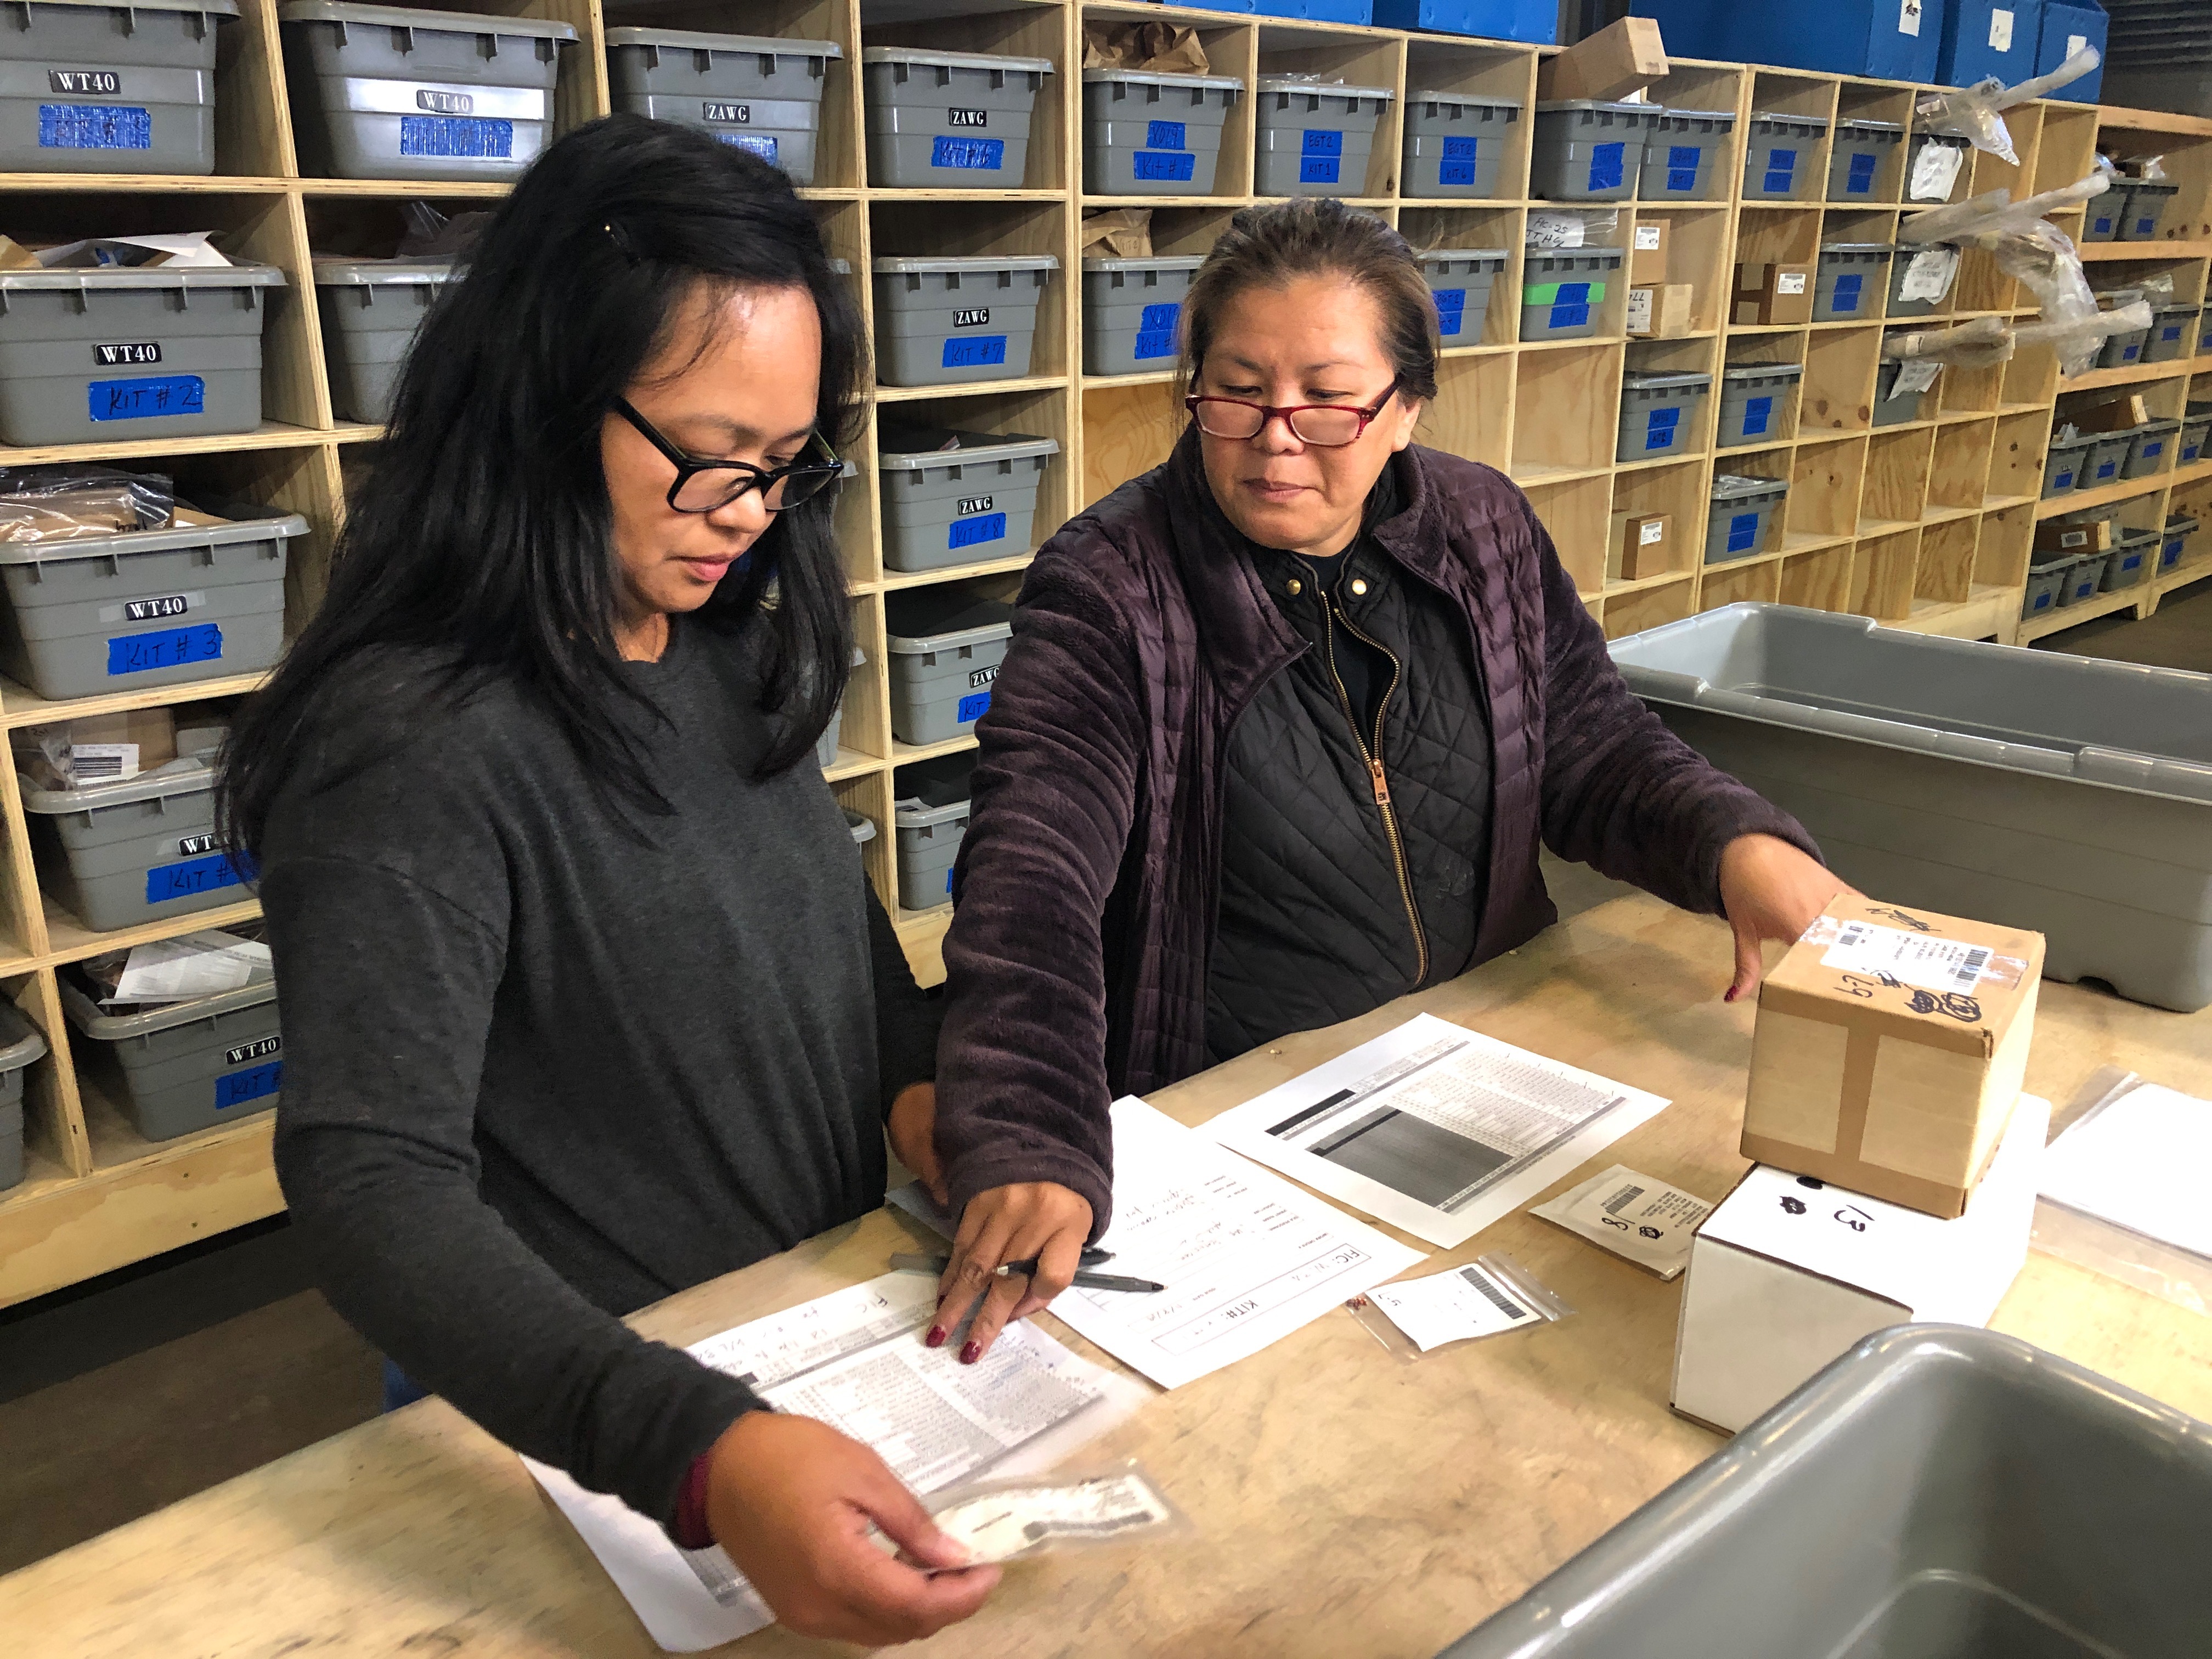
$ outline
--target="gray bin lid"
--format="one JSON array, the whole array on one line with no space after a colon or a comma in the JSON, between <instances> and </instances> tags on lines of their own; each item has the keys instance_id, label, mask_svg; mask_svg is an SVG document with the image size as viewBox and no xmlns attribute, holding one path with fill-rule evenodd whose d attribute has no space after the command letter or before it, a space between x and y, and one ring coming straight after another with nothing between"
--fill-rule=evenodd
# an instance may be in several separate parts
<instances>
[{"instance_id":1,"label":"gray bin lid","mask_svg":"<svg viewBox=\"0 0 2212 1659\"><path fill-rule=\"evenodd\" d=\"M1663 116L1697 120L1723 121L1733 125L1735 116L1732 111L1696 109L1668 106L1656 106L1657 112Z\"/></svg>"},{"instance_id":2,"label":"gray bin lid","mask_svg":"<svg viewBox=\"0 0 2212 1659\"><path fill-rule=\"evenodd\" d=\"M224 267L179 266L63 268L46 268L0 271L0 294L30 291L160 290L214 290L285 287L289 279L277 266L241 263Z\"/></svg>"},{"instance_id":3,"label":"gray bin lid","mask_svg":"<svg viewBox=\"0 0 2212 1659\"><path fill-rule=\"evenodd\" d=\"M1529 248L1525 252L1524 267L1542 273L1559 269L1573 270L1577 268L1577 261L1589 261L1589 264L1580 268L1612 270L1620 268L1624 261L1623 251L1616 248L1542 249Z\"/></svg>"},{"instance_id":4,"label":"gray bin lid","mask_svg":"<svg viewBox=\"0 0 2212 1659\"><path fill-rule=\"evenodd\" d=\"M197 13L214 15L223 21L233 21L240 14L237 0L35 0L35 4L42 6L66 6L86 9Z\"/></svg>"},{"instance_id":5,"label":"gray bin lid","mask_svg":"<svg viewBox=\"0 0 2212 1659\"><path fill-rule=\"evenodd\" d=\"M2048 452L2067 452L2091 448L2100 440L2101 434L2081 434L2071 439L2053 439L2048 446Z\"/></svg>"},{"instance_id":6,"label":"gray bin lid","mask_svg":"<svg viewBox=\"0 0 2212 1659\"><path fill-rule=\"evenodd\" d=\"M2195 532L2199 527L2199 520L2185 514L2176 514L2170 516L2165 526L2164 534L2170 536L2178 534L2185 536ZM0 1064L4 1064L4 1056L0 1056Z\"/></svg>"},{"instance_id":7,"label":"gray bin lid","mask_svg":"<svg viewBox=\"0 0 2212 1659\"><path fill-rule=\"evenodd\" d=\"M1752 120L1778 124L1792 124L1809 128L1823 133L1827 131L1830 124L1826 117L1806 116L1778 112L1765 112L1753 111L1751 117Z\"/></svg>"},{"instance_id":8,"label":"gray bin lid","mask_svg":"<svg viewBox=\"0 0 2212 1659\"><path fill-rule=\"evenodd\" d=\"M2157 307L2154 314L2158 317L2179 316L2186 317L2198 314L2203 308L2199 304L2193 303L2185 305L2173 305Z\"/></svg>"},{"instance_id":9,"label":"gray bin lid","mask_svg":"<svg viewBox=\"0 0 2212 1659\"><path fill-rule=\"evenodd\" d=\"M1510 257L1509 250L1501 248L1456 248L1427 250L1416 252L1414 256L1416 262L1425 267L1452 262L1470 260L1506 262Z\"/></svg>"},{"instance_id":10,"label":"gray bin lid","mask_svg":"<svg viewBox=\"0 0 2212 1659\"><path fill-rule=\"evenodd\" d=\"M457 274L452 259L366 258L318 258L313 263L313 280L317 287L409 286L443 283Z\"/></svg>"},{"instance_id":11,"label":"gray bin lid","mask_svg":"<svg viewBox=\"0 0 2212 1659\"><path fill-rule=\"evenodd\" d=\"M895 779L894 823L901 829L925 828L945 822L968 812L972 790L972 774L977 757L975 751L969 750L900 768L901 779ZM910 787L901 788L901 781Z\"/></svg>"},{"instance_id":12,"label":"gray bin lid","mask_svg":"<svg viewBox=\"0 0 2212 1659\"><path fill-rule=\"evenodd\" d=\"M2178 430L2182 423L2179 418L2155 418L2132 428L2133 434L2140 436L2156 435Z\"/></svg>"},{"instance_id":13,"label":"gray bin lid","mask_svg":"<svg viewBox=\"0 0 2212 1659\"><path fill-rule=\"evenodd\" d=\"M70 1022L88 1037L96 1041L112 1042L148 1036L185 1024L267 1004L277 999L277 985L273 979L187 1001L162 1005L133 1015L106 1014L70 980L64 977L57 985Z\"/></svg>"},{"instance_id":14,"label":"gray bin lid","mask_svg":"<svg viewBox=\"0 0 2212 1659\"><path fill-rule=\"evenodd\" d=\"M885 64L953 68L967 68L1011 72L1024 71L1048 74L1054 72L1049 58L938 51L925 48L888 46L864 48L861 55L863 64Z\"/></svg>"},{"instance_id":15,"label":"gray bin lid","mask_svg":"<svg viewBox=\"0 0 2212 1659\"><path fill-rule=\"evenodd\" d=\"M856 845L864 844L873 839L877 832L875 823L863 815L847 807L842 811L851 838Z\"/></svg>"},{"instance_id":16,"label":"gray bin lid","mask_svg":"<svg viewBox=\"0 0 2212 1659\"><path fill-rule=\"evenodd\" d=\"M1841 241L1820 242L1817 252L1823 256L1878 256L1884 259L1889 258L1895 251L1891 244Z\"/></svg>"},{"instance_id":17,"label":"gray bin lid","mask_svg":"<svg viewBox=\"0 0 2212 1659\"><path fill-rule=\"evenodd\" d=\"M1394 90L1389 88L1310 81L1293 76L1261 76L1255 85L1262 94L1288 94L1340 97L1348 99L1376 99L1388 102L1395 97Z\"/></svg>"},{"instance_id":18,"label":"gray bin lid","mask_svg":"<svg viewBox=\"0 0 2212 1659\"><path fill-rule=\"evenodd\" d=\"M1836 125L1838 131L1883 135L1902 135L1905 131L1904 124L1874 118L1846 117L1839 119Z\"/></svg>"},{"instance_id":19,"label":"gray bin lid","mask_svg":"<svg viewBox=\"0 0 2212 1659\"><path fill-rule=\"evenodd\" d=\"M1723 371L1723 379L1724 382L1731 381L1750 383L1770 378L1797 379L1802 377L1803 365L1793 362L1747 364L1730 367Z\"/></svg>"},{"instance_id":20,"label":"gray bin lid","mask_svg":"<svg viewBox=\"0 0 2212 1659\"><path fill-rule=\"evenodd\" d=\"M1911 135L1915 142L1962 149L1970 148L1972 141L1962 136L1918 131Z\"/></svg>"},{"instance_id":21,"label":"gray bin lid","mask_svg":"<svg viewBox=\"0 0 2212 1659\"><path fill-rule=\"evenodd\" d=\"M1086 273L1139 273L1142 272L1194 270L1204 263L1204 256L1159 256L1139 258L1085 258L1081 260L1081 268Z\"/></svg>"},{"instance_id":22,"label":"gray bin lid","mask_svg":"<svg viewBox=\"0 0 2212 1659\"><path fill-rule=\"evenodd\" d=\"M1128 83L1194 89L1221 90L1241 93L1244 84L1241 77L1121 68L1096 68L1085 70L1081 76L1085 83Z\"/></svg>"},{"instance_id":23,"label":"gray bin lid","mask_svg":"<svg viewBox=\"0 0 2212 1659\"><path fill-rule=\"evenodd\" d=\"M1013 255L1010 256L973 256L936 258L879 257L872 260L872 270L878 275L939 274L948 273L973 274L1001 270L1027 272L1056 270L1060 265L1055 255Z\"/></svg>"},{"instance_id":24,"label":"gray bin lid","mask_svg":"<svg viewBox=\"0 0 2212 1659\"><path fill-rule=\"evenodd\" d=\"M13 1002L0 998L0 1074L15 1072L40 1059L47 1052L45 1040L26 1015Z\"/></svg>"},{"instance_id":25,"label":"gray bin lid","mask_svg":"<svg viewBox=\"0 0 2212 1659\"><path fill-rule=\"evenodd\" d=\"M878 461L878 471L919 472L974 464L987 464L1058 453L1060 447L1055 439L1020 434L992 434L938 428L886 429L882 433ZM942 447L945 439L959 439L958 448Z\"/></svg>"},{"instance_id":26,"label":"gray bin lid","mask_svg":"<svg viewBox=\"0 0 2212 1659\"><path fill-rule=\"evenodd\" d=\"M1724 474L1715 475L1711 498L1717 502L1746 499L1754 495L1786 493L1790 484L1786 479Z\"/></svg>"},{"instance_id":27,"label":"gray bin lid","mask_svg":"<svg viewBox=\"0 0 2212 1659\"><path fill-rule=\"evenodd\" d=\"M717 33L663 28L625 27L605 30L605 41L610 49L629 46L763 56L773 55L842 59L842 49L836 41Z\"/></svg>"},{"instance_id":28,"label":"gray bin lid","mask_svg":"<svg viewBox=\"0 0 2212 1659\"><path fill-rule=\"evenodd\" d=\"M1663 106L1646 103L1586 99L1539 100L1536 106L1537 112L1603 112L1624 115L1657 115L1662 112Z\"/></svg>"},{"instance_id":29,"label":"gray bin lid","mask_svg":"<svg viewBox=\"0 0 2212 1659\"><path fill-rule=\"evenodd\" d=\"M1004 602L942 588L903 591L886 598L887 647L893 654L920 654L1010 639L1013 607Z\"/></svg>"},{"instance_id":30,"label":"gray bin lid","mask_svg":"<svg viewBox=\"0 0 2212 1659\"><path fill-rule=\"evenodd\" d=\"M104 559L266 539L271 536L287 539L309 533L309 524L302 515L267 508L263 517L233 516L228 522L214 526L189 526L40 542L0 542L0 566L18 566L98 558ZM235 516L242 510L226 509Z\"/></svg>"},{"instance_id":31,"label":"gray bin lid","mask_svg":"<svg viewBox=\"0 0 2212 1659\"><path fill-rule=\"evenodd\" d=\"M2178 193L2179 186L2171 182L2134 179L2123 180L2126 188L2132 191L2168 195Z\"/></svg>"},{"instance_id":32,"label":"gray bin lid","mask_svg":"<svg viewBox=\"0 0 2212 1659\"><path fill-rule=\"evenodd\" d=\"M535 17L424 10L403 7L356 3L349 0L286 0L276 8L280 22L324 22L483 35L488 34L552 40L563 45L575 43L579 33L573 24Z\"/></svg>"},{"instance_id":33,"label":"gray bin lid","mask_svg":"<svg viewBox=\"0 0 2212 1659\"><path fill-rule=\"evenodd\" d=\"M193 757L175 761L135 777L93 784L70 790L50 790L33 787L27 780L18 776L25 810L45 815L61 815L209 791L215 787L215 774L204 760Z\"/></svg>"},{"instance_id":34,"label":"gray bin lid","mask_svg":"<svg viewBox=\"0 0 2212 1659\"><path fill-rule=\"evenodd\" d=\"M1713 377L1708 373L1694 372L1643 373L1632 372L1623 374L1624 389L1643 391L1662 391L1710 386Z\"/></svg>"},{"instance_id":35,"label":"gray bin lid","mask_svg":"<svg viewBox=\"0 0 2212 1659\"><path fill-rule=\"evenodd\" d=\"M1419 90L1408 92L1407 103L1431 103L1489 107L1519 112L1524 107L1521 100L1481 94L1462 93L1437 90Z\"/></svg>"}]
</instances>

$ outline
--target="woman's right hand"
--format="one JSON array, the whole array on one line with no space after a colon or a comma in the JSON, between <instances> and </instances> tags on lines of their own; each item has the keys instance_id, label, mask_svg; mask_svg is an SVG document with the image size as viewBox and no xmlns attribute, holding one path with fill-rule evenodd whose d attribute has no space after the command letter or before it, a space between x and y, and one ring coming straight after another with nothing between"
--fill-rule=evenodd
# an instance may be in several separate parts
<instances>
[{"instance_id":1,"label":"woman's right hand","mask_svg":"<svg viewBox=\"0 0 2212 1659\"><path fill-rule=\"evenodd\" d=\"M754 1409L744 1413L718 1439L709 1455L707 1502L708 1529L786 1627L799 1634L880 1646L920 1639L976 1613L1000 1579L997 1566L959 1569L966 1553L935 1527L926 1510L871 1449L811 1418ZM904 1559L895 1559L869 1536L871 1522L899 1547Z\"/></svg>"},{"instance_id":2,"label":"woman's right hand","mask_svg":"<svg viewBox=\"0 0 2212 1659\"><path fill-rule=\"evenodd\" d=\"M1006 1324L1042 1310L1072 1283L1092 1226L1093 1212L1088 1200L1068 1188L1041 1181L988 1188L970 1199L961 1214L952 1252L940 1282L938 1314L925 1340L932 1346L940 1346L973 1311L974 1319L958 1358L971 1364L986 1354ZM1035 1261L1035 1272L999 1274L1001 1264Z\"/></svg>"}]
</instances>

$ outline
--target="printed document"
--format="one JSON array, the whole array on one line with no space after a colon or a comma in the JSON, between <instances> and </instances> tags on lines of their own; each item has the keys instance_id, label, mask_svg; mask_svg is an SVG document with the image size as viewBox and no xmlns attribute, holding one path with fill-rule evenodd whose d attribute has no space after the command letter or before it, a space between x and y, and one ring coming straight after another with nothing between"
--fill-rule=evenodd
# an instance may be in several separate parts
<instances>
[{"instance_id":1,"label":"printed document","mask_svg":"<svg viewBox=\"0 0 2212 1659\"><path fill-rule=\"evenodd\" d=\"M1140 1383L1088 1363L1029 1324L1011 1328L976 1365L958 1365L956 1343L932 1351L921 1337L936 1307L935 1281L927 1275L895 1273L709 1338L689 1350L708 1364L746 1379L776 1408L816 1418L873 1447L907 1486L921 1493L980 1477L1041 1474L1081 1444L1127 1418L1150 1393ZM587 1492L561 1471L524 1457L525 1465L575 1528L660 1647L688 1653L727 1643L772 1623L774 1616L720 1549L680 1551L655 1523L609 1495Z\"/></svg>"},{"instance_id":2,"label":"printed document","mask_svg":"<svg viewBox=\"0 0 2212 1659\"><path fill-rule=\"evenodd\" d=\"M2212 1173L2212 1103L2154 1084L2133 1089L2070 1126L2051 1142L2043 1158L2040 1196L2197 1255L2212 1258L2212 1209L2203 1197L2208 1173Z\"/></svg>"},{"instance_id":3,"label":"printed document","mask_svg":"<svg viewBox=\"0 0 2212 1659\"><path fill-rule=\"evenodd\" d=\"M1425 1015L1211 1121L1202 1132L1227 1146L1440 1247L1455 1247L1664 1109L1668 1101Z\"/></svg>"},{"instance_id":4,"label":"printed document","mask_svg":"<svg viewBox=\"0 0 2212 1659\"><path fill-rule=\"evenodd\" d=\"M1163 1283L1168 1288L1156 1294L1072 1289L1053 1302L1051 1311L1079 1334L1167 1389L1180 1386L1259 1351L1423 1259L1423 1255L1239 1158L1133 1097L1113 1104L1115 1215L1099 1246L1114 1253L1101 1271ZM891 1200L944 1231L948 1223L915 1187L892 1194Z\"/></svg>"}]
</instances>

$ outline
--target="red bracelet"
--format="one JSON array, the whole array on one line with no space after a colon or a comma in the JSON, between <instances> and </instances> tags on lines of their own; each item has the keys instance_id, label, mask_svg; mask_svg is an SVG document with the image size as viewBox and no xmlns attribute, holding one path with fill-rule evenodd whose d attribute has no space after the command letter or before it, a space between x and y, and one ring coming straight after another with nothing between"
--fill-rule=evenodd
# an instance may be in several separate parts
<instances>
[{"instance_id":1,"label":"red bracelet","mask_svg":"<svg viewBox=\"0 0 2212 1659\"><path fill-rule=\"evenodd\" d=\"M672 1534L680 1547L688 1550L707 1549L716 1542L708 1522L708 1497L710 1451L700 1455L687 1471L679 1491Z\"/></svg>"}]
</instances>

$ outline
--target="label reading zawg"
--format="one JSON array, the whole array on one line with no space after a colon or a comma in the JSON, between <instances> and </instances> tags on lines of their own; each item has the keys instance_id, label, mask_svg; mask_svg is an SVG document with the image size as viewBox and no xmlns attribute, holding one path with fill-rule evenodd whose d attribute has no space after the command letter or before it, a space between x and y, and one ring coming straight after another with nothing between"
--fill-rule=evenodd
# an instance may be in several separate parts
<instances>
[{"instance_id":1,"label":"label reading zawg","mask_svg":"<svg viewBox=\"0 0 2212 1659\"><path fill-rule=\"evenodd\" d=\"M994 681L999 670L997 665L972 671L969 678L971 689L978 689L992 684Z\"/></svg>"},{"instance_id":2,"label":"label reading zawg","mask_svg":"<svg viewBox=\"0 0 2212 1659\"><path fill-rule=\"evenodd\" d=\"M415 94L417 108L426 112L447 115L469 115L473 113L473 97L471 94L428 88L417 88Z\"/></svg>"},{"instance_id":3,"label":"label reading zawg","mask_svg":"<svg viewBox=\"0 0 2212 1659\"><path fill-rule=\"evenodd\" d=\"M992 314L988 307L956 309L953 319L954 326L959 328L988 326Z\"/></svg>"},{"instance_id":4,"label":"label reading zawg","mask_svg":"<svg viewBox=\"0 0 2212 1659\"><path fill-rule=\"evenodd\" d=\"M988 110L978 108L948 107L947 123L951 127L982 129L988 126Z\"/></svg>"},{"instance_id":5,"label":"label reading zawg","mask_svg":"<svg viewBox=\"0 0 2212 1659\"><path fill-rule=\"evenodd\" d=\"M234 1066L252 1060L279 1052L281 1048L281 1036L273 1035L245 1045L226 1050L225 1065Z\"/></svg>"},{"instance_id":6,"label":"label reading zawg","mask_svg":"<svg viewBox=\"0 0 2212 1659\"><path fill-rule=\"evenodd\" d=\"M58 94L119 94L123 90L121 76L117 72L74 70L50 70L49 74L50 90Z\"/></svg>"},{"instance_id":7,"label":"label reading zawg","mask_svg":"<svg viewBox=\"0 0 2212 1659\"><path fill-rule=\"evenodd\" d=\"M213 852L218 844L215 834L210 833L180 838L178 842L178 857L187 857Z\"/></svg>"},{"instance_id":8,"label":"label reading zawg","mask_svg":"<svg viewBox=\"0 0 2212 1659\"><path fill-rule=\"evenodd\" d=\"M104 368L131 364L158 364L163 361L161 345L155 342L100 343L93 345L95 363Z\"/></svg>"},{"instance_id":9,"label":"label reading zawg","mask_svg":"<svg viewBox=\"0 0 2212 1659\"><path fill-rule=\"evenodd\" d=\"M750 105L741 103L704 101L702 106L702 118L707 122L727 125L749 125L750 116Z\"/></svg>"},{"instance_id":10,"label":"label reading zawg","mask_svg":"<svg viewBox=\"0 0 2212 1659\"><path fill-rule=\"evenodd\" d=\"M994 498L988 495L976 497L961 498L957 501L956 516L963 517L974 514L991 512L994 508Z\"/></svg>"}]
</instances>

